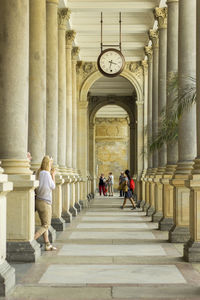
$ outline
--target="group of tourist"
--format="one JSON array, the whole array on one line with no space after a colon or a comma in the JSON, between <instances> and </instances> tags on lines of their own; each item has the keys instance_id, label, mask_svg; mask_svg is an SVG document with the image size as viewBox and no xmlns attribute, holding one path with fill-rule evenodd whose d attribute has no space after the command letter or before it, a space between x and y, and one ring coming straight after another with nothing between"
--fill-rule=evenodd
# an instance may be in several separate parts
<instances>
[{"instance_id":1,"label":"group of tourist","mask_svg":"<svg viewBox=\"0 0 200 300\"><path fill-rule=\"evenodd\" d=\"M127 199L129 199L132 205L132 209L135 209L137 204L135 203L137 202L136 195L134 192L135 188L135 183L133 179L131 178L129 169L124 172L121 172L120 176L119 177L119 185L118 189L120 193L120 197L124 197L124 201L121 207L119 208L123 209L126 205ZM99 193L101 197L102 193L105 196L113 196L114 177L111 172L110 172L107 179L105 177L103 173L99 178Z\"/></svg>"},{"instance_id":2,"label":"group of tourist","mask_svg":"<svg viewBox=\"0 0 200 300\"><path fill-rule=\"evenodd\" d=\"M113 172L110 172L107 179L106 178L103 173L100 175L99 182L99 189L100 197L103 193L104 196L113 196L114 179L114 177L112 173Z\"/></svg>"}]
</instances>

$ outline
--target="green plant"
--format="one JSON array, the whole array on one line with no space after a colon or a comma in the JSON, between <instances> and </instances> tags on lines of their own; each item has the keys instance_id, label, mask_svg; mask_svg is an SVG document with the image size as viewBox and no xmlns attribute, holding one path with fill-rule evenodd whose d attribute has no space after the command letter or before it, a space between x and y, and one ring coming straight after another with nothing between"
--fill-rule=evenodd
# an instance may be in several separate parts
<instances>
[{"instance_id":1,"label":"green plant","mask_svg":"<svg viewBox=\"0 0 200 300\"><path fill-rule=\"evenodd\" d=\"M190 108L196 101L196 79L192 77L182 77L179 79L177 74L173 74L173 76L169 79L168 84L168 93L170 94L171 102L163 111L159 119L159 129L157 135L153 137L149 144L150 151L155 151L153 150L160 149L165 143L168 144L173 143L177 140L178 136L178 124L181 117L184 111ZM183 88L179 89L179 81L181 78Z\"/></svg>"}]
</instances>

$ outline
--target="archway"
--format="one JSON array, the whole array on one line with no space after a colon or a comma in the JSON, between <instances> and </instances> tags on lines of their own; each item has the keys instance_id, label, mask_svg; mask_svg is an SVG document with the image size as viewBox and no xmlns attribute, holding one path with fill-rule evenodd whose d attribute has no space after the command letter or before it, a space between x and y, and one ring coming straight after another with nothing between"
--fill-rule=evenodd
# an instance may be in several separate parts
<instances>
[{"instance_id":1,"label":"archway","mask_svg":"<svg viewBox=\"0 0 200 300\"><path fill-rule=\"evenodd\" d=\"M116 179L121 171L129 167L132 174L136 174L137 166L137 143L136 120L137 109L136 104L137 95L134 86L124 77L119 76L114 79L100 78L90 88L87 99L88 103L89 129L89 170L93 180L93 193L96 189L96 177L100 172L108 173L109 169L113 172ZM124 158L121 160L127 162L119 165L120 156ZM119 111L124 112L123 116L119 116ZM106 154L100 152L104 149ZM112 160L112 165L108 162ZM124 134L120 133L124 130ZM100 113L102 118L99 118ZM116 110L118 107L118 114ZM101 114L104 111L104 115Z\"/></svg>"}]
</instances>

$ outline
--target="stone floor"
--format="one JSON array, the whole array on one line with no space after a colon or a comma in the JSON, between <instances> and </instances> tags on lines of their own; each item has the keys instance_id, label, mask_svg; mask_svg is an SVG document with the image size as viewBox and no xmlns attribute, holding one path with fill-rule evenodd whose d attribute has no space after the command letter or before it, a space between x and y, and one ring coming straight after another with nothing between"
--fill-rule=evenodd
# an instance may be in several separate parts
<instances>
[{"instance_id":1,"label":"stone floor","mask_svg":"<svg viewBox=\"0 0 200 300\"><path fill-rule=\"evenodd\" d=\"M94 200L90 208L81 212L74 220L72 224L68 224L64 232L58 233L55 244L59 250L54 252L44 252L36 264L15 264L17 279L16 289L6 298L0 298L8 300L39 300L43 299L58 300L96 300L113 299L117 300L128 299L189 299L200 299L200 264L190 264L183 261L182 256L183 245L167 243L167 232L160 232L156 223L152 223L150 218L145 216L141 210L133 211L128 207L122 211L119 207L123 199L115 197L109 198L98 197Z\"/></svg>"}]
</instances>

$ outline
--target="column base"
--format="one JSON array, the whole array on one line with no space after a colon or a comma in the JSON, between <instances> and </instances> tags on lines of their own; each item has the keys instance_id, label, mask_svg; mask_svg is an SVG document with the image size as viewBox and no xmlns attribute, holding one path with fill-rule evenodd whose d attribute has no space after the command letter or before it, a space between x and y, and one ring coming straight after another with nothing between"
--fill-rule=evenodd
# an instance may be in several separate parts
<instances>
[{"instance_id":1,"label":"column base","mask_svg":"<svg viewBox=\"0 0 200 300\"><path fill-rule=\"evenodd\" d=\"M164 231L170 231L174 225L173 218L162 218L159 223L159 230Z\"/></svg>"},{"instance_id":2,"label":"column base","mask_svg":"<svg viewBox=\"0 0 200 300\"><path fill-rule=\"evenodd\" d=\"M148 203L146 203L143 208L143 209L146 213L150 207L150 204Z\"/></svg>"},{"instance_id":3,"label":"column base","mask_svg":"<svg viewBox=\"0 0 200 300\"><path fill-rule=\"evenodd\" d=\"M71 206L69 210L73 217L76 217L77 215L77 209L73 206L74 207Z\"/></svg>"},{"instance_id":4,"label":"column base","mask_svg":"<svg viewBox=\"0 0 200 300\"><path fill-rule=\"evenodd\" d=\"M147 211L147 216L153 216L155 212L155 208L151 206L150 206Z\"/></svg>"},{"instance_id":5,"label":"column base","mask_svg":"<svg viewBox=\"0 0 200 300\"><path fill-rule=\"evenodd\" d=\"M0 297L3 296L7 296L8 293L14 288L15 284L15 269L9 265L7 261L5 261L1 264L0 265Z\"/></svg>"},{"instance_id":6,"label":"column base","mask_svg":"<svg viewBox=\"0 0 200 300\"><path fill-rule=\"evenodd\" d=\"M156 212L152 217L152 221L155 222L160 222L163 217L163 213L161 212Z\"/></svg>"},{"instance_id":7,"label":"column base","mask_svg":"<svg viewBox=\"0 0 200 300\"><path fill-rule=\"evenodd\" d=\"M184 256L183 254L185 261L190 262L200 262L200 242L196 242L190 239L184 246Z\"/></svg>"},{"instance_id":8,"label":"column base","mask_svg":"<svg viewBox=\"0 0 200 300\"><path fill-rule=\"evenodd\" d=\"M75 205L76 210L77 208L78 213L81 211L82 207L80 204L81 203L76 202Z\"/></svg>"},{"instance_id":9,"label":"column base","mask_svg":"<svg viewBox=\"0 0 200 300\"><path fill-rule=\"evenodd\" d=\"M18 242L7 242L7 258L6 256L7 261L12 262L36 262L36 261L41 254L41 251L40 246L35 239L34 241Z\"/></svg>"},{"instance_id":10,"label":"column base","mask_svg":"<svg viewBox=\"0 0 200 300\"><path fill-rule=\"evenodd\" d=\"M184 243L189 242L187 241L191 238L190 237L189 227L185 226L187 227L181 227L175 226L177 227L173 227L169 232L169 241L172 243Z\"/></svg>"},{"instance_id":11,"label":"column base","mask_svg":"<svg viewBox=\"0 0 200 300\"><path fill-rule=\"evenodd\" d=\"M72 214L70 212L66 211L62 212L62 217L65 221L65 223L71 223L72 221Z\"/></svg>"},{"instance_id":12,"label":"column base","mask_svg":"<svg viewBox=\"0 0 200 300\"><path fill-rule=\"evenodd\" d=\"M49 239L50 243L53 243L56 239L56 231L51 225L48 230L49 234ZM38 243L40 244L44 244L44 241L43 236L44 235L40 236L37 240Z\"/></svg>"},{"instance_id":13,"label":"column base","mask_svg":"<svg viewBox=\"0 0 200 300\"><path fill-rule=\"evenodd\" d=\"M142 200L139 204L141 209L142 207L144 209L145 204L146 204L144 200Z\"/></svg>"},{"instance_id":14,"label":"column base","mask_svg":"<svg viewBox=\"0 0 200 300\"><path fill-rule=\"evenodd\" d=\"M80 200L79 202L82 206L84 208L88 208L88 200Z\"/></svg>"},{"instance_id":15,"label":"column base","mask_svg":"<svg viewBox=\"0 0 200 300\"><path fill-rule=\"evenodd\" d=\"M57 231L63 231L65 227L65 220L61 217L59 218L52 218L51 223L52 227Z\"/></svg>"}]
</instances>

